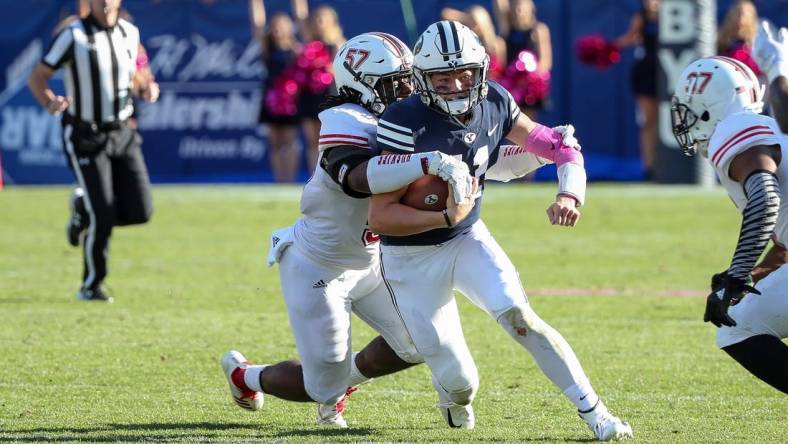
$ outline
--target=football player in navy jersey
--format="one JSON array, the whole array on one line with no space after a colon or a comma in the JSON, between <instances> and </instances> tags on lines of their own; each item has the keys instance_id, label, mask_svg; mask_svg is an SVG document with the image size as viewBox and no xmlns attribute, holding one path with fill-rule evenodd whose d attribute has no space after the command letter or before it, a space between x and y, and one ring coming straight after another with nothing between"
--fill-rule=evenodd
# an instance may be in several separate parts
<instances>
[{"instance_id":1,"label":"football player in navy jersey","mask_svg":"<svg viewBox=\"0 0 788 444\"><path fill-rule=\"evenodd\" d=\"M378 117L389 105L411 94L412 54L405 44L390 34L371 32L351 38L339 50L332 64L338 95L330 96L320 114L320 164L304 188L300 203L301 216L294 225L273 232L268 265L278 263L283 296L301 362L285 361L270 365L251 364L238 350L227 351L221 362L233 400L241 408L254 411L262 408L265 394L292 401L307 402L316 401L318 424L335 427L348 427L343 415L345 397L358 385L372 378L392 373L422 362L396 312L379 269L378 237L367 227L368 195L378 192L391 192L427 175L438 176L450 184L458 199L470 202L474 183L465 163L437 151L410 156L398 163L376 162L373 152ZM358 353L352 353L351 322L352 312L381 334Z\"/></svg>"},{"instance_id":2,"label":"football player in navy jersey","mask_svg":"<svg viewBox=\"0 0 788 444\"><path fill-rule=\"evenodd\" d=\"M371 196L369 220L371 230L382 235L382 270L398 312L407 327L417 349L431 369L441 412L451 427L473 428L475 420L471 404L478 387L478 373L463 336L453 290L457 289L496 320L532 356L543 371L575 405L597 439L604 441L632 437L632 427L611 414L596 394L568 342L535 313L528 302L513 264L480 220L481 192L469 214L449 196L444 212L423 211L399 203L407 189ZM480 183L480 191L486 178L505 181L522 175L549 161L557 163L559 183L558 195L547 211L550 223L562 226L575 226L584 197L586 180L582 157L571 126L550 129L523 116L511 95L496 83L487 80L488 57L476 34L462 24L443 20L428 27L414 47L414 95L388 107L378 122L377 143L383 155L395 156L437 150L462 159ZM498 148L505 138L521 146Z\"/></svg>"}]
</instances>

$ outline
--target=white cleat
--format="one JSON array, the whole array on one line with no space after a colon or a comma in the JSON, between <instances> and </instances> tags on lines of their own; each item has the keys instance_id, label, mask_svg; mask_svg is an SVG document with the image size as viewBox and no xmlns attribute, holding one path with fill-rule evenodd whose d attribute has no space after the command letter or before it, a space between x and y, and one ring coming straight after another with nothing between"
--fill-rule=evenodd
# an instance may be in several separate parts
<instances>
[{"instance_id":1,"label":"white cleat","mask_svg":"<svg viewBox=\"0 0 788 444\"><path fill-rule=\"evenodd\" d=\"M255 411L260 409L263 405L264 400L262 392L257 392L249 389L243 381L244 372L251 364L239 351L229 351L222 356L221 364L229 385L231 395L236 404L240 407L250 411Z\"/></svg>"},{"instance_id":2,"label":"white cleat","mask_svg":"<svg viewBox=\"0 0 788 444\"><path fill-rule=\"evenodd\" d=\"M358 389L355 387L349 387L344 395L337 404L333 405L322 404L318 403L317 408L317 421L318 425L339 428L348 428L347 423L343 416L343 413L345 409L345 400Z\"/></svg>"},{"instance_id":3,"label":"white cleat","mask_svg":"<svg viewBox=\"0 0 788 444\"><path fill-rule=\"evenodd\" d=\"M475 417L473 409L471 405L464 406L451 402L446 403L442 403L438 406L444 419L451 428L456 428L473 429L475 426Z\"/></svg>"},{"instance_id":4,"label":"white cleat","mask_svg":"<svg viewBox=\"0 0 788 444\"><path fill-rule=\"evenodd\" d=\"M579 416L583 419L594 434L597 440L605 442L610 441L616 441L626 439L633 438L633 432L630 425L610 413L600 400L596 407L592 411L585 413L579 413Z\"/></svg>"},{"instance_id":5,"label":"white cleat","mask_svg":"<svg viewBox=\"0 0 788 444\"><path fill-rule=\"evenodd\" d=\"M317 409L317 421L318 425L339 428L347 428L348 426L346 421L337 405L318 404Z\"/></svg>"}]
</instances>

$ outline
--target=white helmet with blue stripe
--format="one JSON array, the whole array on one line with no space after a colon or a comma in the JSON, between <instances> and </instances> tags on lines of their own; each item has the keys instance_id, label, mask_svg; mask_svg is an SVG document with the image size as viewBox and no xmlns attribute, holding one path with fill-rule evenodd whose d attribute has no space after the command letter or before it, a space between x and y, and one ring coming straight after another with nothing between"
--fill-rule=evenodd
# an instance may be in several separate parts
<instances>
[{"instance_id":1,"label":"white helmet with blue stripe","mask_svg":"<svg viewBox=\"0 0 788 444\"><path fill-rule=\"evenodd\" d=\"M414 48L414 58L413 71L415 91L420 95L423 102L453 116L462 115L472 110L476 104L486 97L488 88L487 77L489 58L478 36L471 30L459 22L445 20L431 24L419 38ZM436 91L430 77L434 73L448 73L472 69L474 73L474 81L472 86L457 97L447 99Z\"/></svg>"}]
</instances>

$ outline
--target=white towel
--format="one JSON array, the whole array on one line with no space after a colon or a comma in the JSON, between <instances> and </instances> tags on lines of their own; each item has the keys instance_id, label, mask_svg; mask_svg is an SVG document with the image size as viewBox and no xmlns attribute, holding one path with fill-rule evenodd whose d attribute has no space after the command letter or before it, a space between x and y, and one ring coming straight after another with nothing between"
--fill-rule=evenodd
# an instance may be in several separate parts
<instances>
[{"instance_id":1,"label":"white towel","mask_svg":"<svg viewBox=\"0 0 788 444\"><path fill-rule=\"evenodd\" d=\"M280 229L274 231L271 236L270 248L267 259L268 266L271 267L280 260L282 254L293 242L293 234L294 228L292 226Z\"/></svg>"}]
</instances>

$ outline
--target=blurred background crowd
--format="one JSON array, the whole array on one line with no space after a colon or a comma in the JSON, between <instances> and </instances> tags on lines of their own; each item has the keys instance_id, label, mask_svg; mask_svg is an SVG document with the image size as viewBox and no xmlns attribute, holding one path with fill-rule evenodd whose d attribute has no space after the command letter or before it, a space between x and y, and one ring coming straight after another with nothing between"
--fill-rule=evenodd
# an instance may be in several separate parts
<instances>
[{"instance_id":1,"label":"blurred background crowd","mask_svg":"<svg viewBox=\"0 0 788 444\"><path fill-rule=\"evenodd\" d=\"M661 85L660 32L672 31L658 22L667 4L696 2L692 0L494 0L479 1L392 0L124 0L125 16L140 28L144 50L137 64L162 85L158 103L138 103L136 117L144 140L144 151L153 182L302 182L309 177L316 163L320 104L332 90L331 59L345 39L369 30L393 33L409 44L432 22L442 19L458 20L477 32L491 59L490 77L508 88L526 114L548 125L574 123L584 150L590 180L653 181L659 150L671 149L669 122L660 123L660 96L670 85ZM59 120L37 107L23 84L29 72L46 50L56 29L88 10L85 0L0 0L8 14L0 19L0 68L0 155L5 183L69 183L72 179L63 159ZM695 0L709 3L717 18L716 53L740 59L760 73L749 53L759 19L767 18L779 26L788 25L788 0ZM536 180L555 178L548 167L539 171Z\"/></svg>"}]
</instances>

